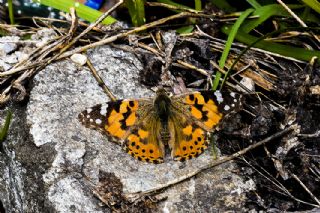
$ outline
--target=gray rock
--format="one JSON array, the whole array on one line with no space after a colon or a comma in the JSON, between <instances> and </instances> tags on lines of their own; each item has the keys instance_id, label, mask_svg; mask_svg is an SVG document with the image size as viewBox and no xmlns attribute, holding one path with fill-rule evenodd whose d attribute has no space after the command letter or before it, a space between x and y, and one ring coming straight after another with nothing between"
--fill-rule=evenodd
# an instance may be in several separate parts
<instances>
[{"instance_id":1,"label":"gray rock","mask_svg":"<svg viewBox=\"0 0 320 213\"><path fill-rule=\"evenodd\" d=\"M22 107L19 105L12 105L7 108L13 109L13 119L11 123L9 133L6 140L1 143L0 160L0 212L6 211L7 212L45 212L45 210L52 209L47 197L47 189L42 179L42 174L49 169L55 155L55 152L52 146L45 145L39 148L35 146L29 134L28 126L26 124L26 107ZM0 111L0 117L5 118L5 111ZM1 122L3 125L4 121L2 118Z\"/></svg>"},{"instance_id":2,"label":"gray rock","mask_svg":"<svg viewBox=\"0 0 320 213\"><path fill-rule=\"evenodd\" d=\"M14 154L0 165L0 170L6 172L0 186L0 191L10 195L0 197L9 212L15 212L14 201L19 210L26 209L31 212L55 211L60 212L106 212L109 208L99 206L100 202L93 194L94 185L98 185L99 171L115 174L123 185L123 194L128 194L152 189L190 173L213 160L208 150L198 158L182 163L167 159L165 163L157 165L145 163L136 160L123 151L121 147L109 141L105 136L94 130L87 129L78 122L77 118L78 114L87 107L110 100L102 91L88 69L78 66L69 60L65 60L48 66L35 77L27 109L25 131L29 128L32 139L26 143L21 139L9 142L17 144L11 149L20 154ZM238 176L231 172L236 166L231 163L227 163L204 172L189 180L174 186L162 192L158 197L168 197L157 204L158 211L167 212L209 212L225 211L229 210L243 211L244 192L255 186L250 182L245 182ZM143 67L136 57L130 53L104 46L95 49L88 52L88 56L97 70L111 90L119 98L135 98L152 96L152 92L138 83L139 72ZM17 197L9 191L9 184L5 181L15 181L15 193L22 193ZM34 191L38 191L37 195L23 195L30 187ZM10 167L17 175L10 175L7 171ZM20 165L26 161L33 162L26 165ZM25 156L19 160L15 155ZM13 150L23 145L24 149ZM33 177L31 184L27 178Z\"/></svg>"},{"instance_id":3,"label":"gray rock","mask_svg":"<svg viewBox=\"0 0 320 213\"><path fill-rule=\"evenodd\" d=\"M19 37L15 36L3 36L5 37L0 37L0 71L5 71L11 68L13 66L10 64L18 62L17 61L17 59L15 55L8 55L12 52L17 49L17 45L15 42L19 41Z\"/></svg>"},{"instance_id":4,"label":"gray rock","mask_svg":"<svg viewBox=\"0 0 320 213\"><path fill-rule=\"evenodd\" d=\"M3 36L5 37L0 37L0 56L2 56L2 57L14 51L17 47L17 45L13 42L21 40L20 39L20 38L16 36Z\"/></svg>"}]
</instances>

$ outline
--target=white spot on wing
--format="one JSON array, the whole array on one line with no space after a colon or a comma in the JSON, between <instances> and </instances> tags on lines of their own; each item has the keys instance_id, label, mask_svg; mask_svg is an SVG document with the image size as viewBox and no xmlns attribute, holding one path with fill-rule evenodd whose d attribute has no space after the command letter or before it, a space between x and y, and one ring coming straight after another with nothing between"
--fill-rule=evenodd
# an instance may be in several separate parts
<instances>
[{"instance_id":1,"label":"white spot on wing","mask_svg":"<svg viewBox=\"0 0 320 213\"><path fill-rule=\"evenodd\" d=\"M235 104L231 104L231 107L235 107Z\"/></svg>"},{"instance_id":2,"label":"white spot on wing","mask_svg":"<svg viewBox=\"0 0 320 213\"><path fill-rule=\"evenodd\" d=\"M89 119L90 117L90 115L88 113L86 117Z\"/></svg>"},{"instance_id":3,"label":"white spot on wing","mask_svg":"<svg viewBox=\"0 0 320 213\"><path fill-rule=\"evenodd\" d=\"M232 96L234 99L236 94L233 92L231 92L230 94L231 98Z\"/></svg>"},{"instance_id":4,"label":"white spot on wing","mask_svg":"<svg viewBox=\"0 0 320 213\"><path fill-rule=\"evenodd\" d=\"M103 104L101 105L100 114L102 115L106 115L107 111L108 104L107 106L107 104Z\"/></svg>"},{"instance_id":5,"label":"white spot on wing","mask_svg":"<svg viewBox=\"0 0 320 213\"><path fill-rule=\"evenodd\" d=\"M92 112L92 110L93 109L90 108L86 109L86 110L88 114Z\"/></svg>"},{"instance_id":6,"label":"white spot on wing","mask_svg":"<svg viewBox=\"0 0 320 213\"><path fill-rule=\"evenodd\" d=\"M234 102L237 102L237 99L234 99Z\"/></svg>"},{"instance_id":7,"label":"white spot on wing","mask_svg":"<svg viewBox=\"0 0 320 213\"><path fill-rule=\"evenodd\" d=\"M223 102L223 98L221 92L219 91L215 91L214 94L215 95L217 100L219 104Z\"/></svg>"},{"instance_id":8,"label":"white spot on wing","mask_svg":"<svg viewBox=\"0 0 320 213\"><path fill-rule=\"evenodd\" d=\"M230 110L230 106L226 105L224 107L225 112L226 111Z\"/></svg>"},{"instance_id":9,"label":"white spot on wing","mask_svg":"<svg viewBox=\"0 0 320 213\"><path fill-rule=\"evenodd\" d=\"M88 120L91 122L93 122L93 119Z\"/></svg>"},{"instance_id":10,"label":"white spot on wing","mask_svg":"<svg viewBox=\"0 0 320 213\"><path fill-rule=\"evenodd\" d=\"M101 124L102 122L102 120L101 119L97 119L95 120L96 124Z\"/></svg>"}]
</instances>

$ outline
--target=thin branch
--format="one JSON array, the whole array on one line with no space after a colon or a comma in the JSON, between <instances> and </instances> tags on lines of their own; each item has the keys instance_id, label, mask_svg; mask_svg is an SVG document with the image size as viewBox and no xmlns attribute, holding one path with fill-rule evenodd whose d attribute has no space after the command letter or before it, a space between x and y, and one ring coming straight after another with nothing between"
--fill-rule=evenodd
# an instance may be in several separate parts
<instances>
[{"instance_id":1,"label":"thin branch","mask_svg":"<svg viewBox=\"0 0 320 213\"><path fill-rule=\"evenodd\" d=\"M92 64L89 58L87 58L87 64L93 75L98 83L98 84L104 91L109 97L112 101L116 101L117 99L111 92L109 88L107 87L102 78L101 78Z\"/></svg>"},{"instance_id":2,"label":"thin branch","mask_svg":"<svg viewBox=\"0 0 320 213\"><path fill-rule=\"evenodd\" d=\"M293 173L291 173L291 175L303 188L318 204L320 208L320 202L318 198L312 193L300 179Z\"/></svg>"},{"instance_id":3,"label":"thin branch","mask_svg":"<svg viewBox=\"0 0 320 213\"><path fill-rule=\"evenodd\" d=\"M308 138L316 138L320 136L320 130L316 131L315 133L309 134L300 134L296 135L299 137Z\"/></svg>"},{"instance_id":4,"label":"thin branch","mask_svg":"<svg viewBox=\"0 0 320 213\"><path fill-rule=\"evenodd\" d=\"M74 44L82 37L90 31L106 18L111 13L122 4L125 1L121 0L119 2L115 4L115 5L102 15L93 23L88 26L85 30L76 37L67 45L60 51L60 53L64 52L68 49Z\"/></svg>"},{"instance_id":5,"label":"thin branch","mask_svg":"<svg viewBox=\"0 0 320 213\"><path fill-rule=\"evenodd\" d=\"M203 75L204 75L211 81L212 76L214 79L215 75L214 74L210 75L208 70L207 70L200 68L197 67L187 62L181 60L177 60L177 63L173 63L174 66L181 67L194 70L198 72ZM236 89L236 86L230 83L231 82L226 82L226 86L227 85L232 88L235 89ZM223 69L222 71L224 72ZM212 81L211 84L212 86Z\"/></svg>"},{"instance_id":6,"label":"thin branch","mask_svg":"<svg viewBox=\"0 0 320 213\"><path fill-rule=\"evenodd\" d=\"M10 70L3 72L0 73L0 77L3 77L14 74L21 71L31 69L36 67L44 63L44 61L43 60L39 60L39 58L48 55L50 53L65 40L65 36L57 38L55 38L54 43L52 39L48 41L39 47L38 47L34 50L22 61L13 66ZM40 54L45 54L46 51L46 55L42 55ZM36 61L31 61L34 60Z\"/></svg>"},{"instance_id":7,"label":"thin branch","mask_svg":"<svg viewBox=\"0 0 320 213\"><path fill-rule=\"evenodd\" d=\"M129 35L137 33L154 27L165 23L169 21L181 18L190 17L203 17L203 15L199 14L190 13L186 12L182 12L182 13L177 14L155 21L133 29L123 33L121 33L96 42L91 44L76 48L61 55L58 59L60 59L71 56L71 55L85 51L88 49L106 44L110 43L120 38L123 38L128 36Z\"/></svg>"},{"instance_id":8,"label":"thin branch","mask_svg":"<svg viewBox=\"0 0 320 213\"><path fill-rule=\"evenodd\" d=\"M196 71L203 75L208 76L206 77L210 77L210 73L209 75L208 71L205 70L197 67L187 62L181 60L177 60L177 63L183 66Z\"/></svg>"},{"instance_id":9,"label":"thin branch","mask_svg":"<svg viewBox=\"0 0 320 213\"><path fill-rule=\"evenodd\" d=\"M99 41L83 46L74 49L63 53L60 50L60 54L56 54L57 60L65 58L70 56L76 53L79 53L87 50L88 49L110 43L120 38L123 38L128 36L129 35L144 31L150 28L152 28L165 23L172 20L180 18L191 17L202 17L202 15L185 12L184 12L174 15L155 21L125 32L121 33L115 35ZM26 66L20 67L16 67L7 71L6 74L2 73L2 75L7 75L15 73L20 71L27 70L36 66L39 65L40 61L38 64L30 64ZM44 59L46 64L48 64L49 59ZM49 61L52 62L52 60Z\"/></svg>"},{"instance_id":10,"label":"thin branch","mask_svg":"<svg viewBox=\"0 0 320 213\"><path fill-rule=\"evenodd\" d=\"M270 55L285 59L293 61L300 63L305 63L304 61L298 60L294 58L290 57L288 57L272 52L261 49L255 47L251 47L250 50L265 54L266 55ZM226 42L225 40L213 37L207 34L200 29L199 26L196 25L196 26L198 30L196 33L197 33L201 36L204 36L209 38L213 41L210 41L214 44L220 45L220 51L222 51L224 47L225 46L220 44L225 44ZM248 46L241 43L235 42L234 41L232 45L235 47L245 48ZM234 48L231 48L231 50L234 50Z\"/></svg>"},{"instance_id":11,"label":"thin branch","mask_svg":"<svg viewBox=\"0 0 320 213\"><path fill-rule=\"evenodd\" d=\"M195 10L190 8L182 7L180 7L176 6L163 3L155 2L146 2L146 5L153 7L162 7L172 10L184 11L187 12L194 13L198 14L203 12L201 11Z\"/></svg>"},{"instance_id":12,"label":"thin branch","mask_svg":"<svg viewBox=\"0 0 320 213\"><path fill-rule=\"evenodd\" d=\"M139 42L137 44L138 48L139 47L147 50L159 57L164 57L164 55L165 54L161 53L155 49L143 43Z\"/></svg>"},{"instance_id":13,"label":"thin branch","mask_svg":"<svg viewBox=\"0 0 320 213\"><path fill-rule=\"evenodd\" d=\"M25 97L26 93L26 89L22 86L22 82L26 79L31 77L32 76L37 72L42 69L53 61L54 61L58 58L60 54L54 55L53 57L49 58L45 58L48 54L56 51L59 49L71 39L75 32L77 27L77 17L76 17L74 8L71 8L70 11L72 18L73 18L71 26L67 35L64 36L59 39L57 45L51 46L52 45L48 45L52 47L51 49L43 48L47 51L41 51L44 53L34 60L37 60L32 63L35 64L40 62L39 66L38 66L23 73L16 79L1 93L0 98L0 104L2 104L6 102L10 96L10 91L11 93L12 88L19 89L20 93L17 99L21 99L21 100Z\"/></svg>"},{"instance_id":14,"label":"thin branch","mask_svg":"<svg viewBox=\"0 0 320 213\"><path fill-rule=\"evenodd\" d=\"M233 77L234 76L229 76L232 80L236 82L238 86L239 86L245 91L250 94L250 93L254 93L246 87L240 82ZM219 72L220 72L224 74L226 74L226 71L219 67L219 65L214 62L215 61L210 60L210 64L215 68L219 70ZM225 83L228 85L228 82ZM223 79L220 80L223 81Z\"/></svg>"},{"instance_id":15,"label":"thin branch","mask_svg":"<svg viewBox=\"0 0 320 213\"><path fill-rule=\"evenodd\" d=\"M282 0L277 0L278 3L287 10L287 11L293 18L297 20L298 23L302 26L307 28L308 26L293 12L285 3L284 4ZM320 39L312 32L309 32L310 35L314 37L315 40L319 43L320 43Z\"/></svg>"}]
</instances>

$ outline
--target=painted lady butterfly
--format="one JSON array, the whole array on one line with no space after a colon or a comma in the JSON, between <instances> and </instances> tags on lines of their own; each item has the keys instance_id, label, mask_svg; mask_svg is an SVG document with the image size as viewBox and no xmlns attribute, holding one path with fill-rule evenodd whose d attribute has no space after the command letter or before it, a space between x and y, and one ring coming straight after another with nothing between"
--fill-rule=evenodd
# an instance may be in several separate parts
<instances>
[{"instance_id":1,"label":"painted lady butterfly","mask_svg":"<svg viewBox=\"0 0 320 213\"><path fill-rule=\"evenodd\" d=\"M208 146L209 134L225 115L239 110L242 102L241 95L232 92L206 91L194 92L170 97L164 89L158 89L155 98L139 99L124 99L97 105L84 111L79 114L79 119L86 127L96 129L121 143L126 151L128 153L137 159L143 161L155 163L162 163L165 155L165 146L168 145L171 151L171 156L176 160L182 161L196 157L203 153Z\"/></svg>"}]
</instances>

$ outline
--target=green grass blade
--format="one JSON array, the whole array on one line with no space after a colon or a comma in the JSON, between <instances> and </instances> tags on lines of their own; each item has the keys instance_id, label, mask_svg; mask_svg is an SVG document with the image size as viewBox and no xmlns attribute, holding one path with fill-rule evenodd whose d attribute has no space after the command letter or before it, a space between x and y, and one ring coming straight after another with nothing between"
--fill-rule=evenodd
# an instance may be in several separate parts
<instances>
[{"instance_id":1,"label":"green grass blade","mask_svg":"<svg viewBox=\"0 0 320 213\"><path fill-rule=\"evenodd\" d=\"M9 110L7 111L7 115L6 117L4 126L1 128L0 135L0 142L3 142L7 135L11 121L12 117L12 113L11 110Z\"/></svg>"},{"instance_id":2,"label":"green grass blade","mask_svg":"<svg viewBox=\"0 0 320 213\"><path fill-rule=\"evenodd\" d=\"M186 6L182 4L180 4L170 0L157 0L158 2L174 6L178 8L187 9L193 9L193 8Z\"/></svg>"},{"instance_id":3,"label":"green grass blade","mask_svg":"<svg viewBox=\"0 0 320 213\"><path fill-rule=\"evenodd\" d=\"M184 26L177 29L176 30L177 33L182 34L186 34L191 33L194 29L194 24L196 24L196 19L192 18L190 18L186 21L192 23L191 25ZM195 0L195 8L193 9L200 11L202 10L202 5L201 0Z\"/></svg>"},{"instance_id":4,"label":"green grass blade","mask_svg":"<svg viewBox=\"0 0 320 213\"><path fill-rule=\"evenodd\" d=\"M260 3L259 3L255 0L247 0L247 1L250 5L256 9L260 8L261 7Z\"/></svg>"},{"instance_id":5,"label":"green grass blade","mask_svg":"<svg viewBox=\"0 0 320 213\"><path fill-rule=\"evenodd\" d=\"M214 137L210 137L210 144L212 145L211 148L210 152L211 150L211 155L212 155L214 160L216 160L218 157L218 153L219 153L218 149L216 145L216 142Z\"/></svg>"},{"instance_id":6,"label":"green grass blade","mask_svg":"<svg viewBox=\"0 0 320 213\"><path fill-rule=\"evenodd\" d=\"M76 9L77 15L81 18L90 22L93 22L101 16L102 14L101 12L93 9L73 0L41 0L40 3L47 6L63 11L69 13L70 11L69 12L70 7L74 7ZM107 16L102 22L102 24L104 24L108 25L113 23L117 21L117 20L110 16ZM32 1L36 2L40 1L34 0Z\"/></svg>"},{"instance_id":7,"label":"green grass blade","mask_svg":"<svg viewBox=\"0 0 320 213\"><path fill-rule=\"evenodd\" d=\"M7 4L8 2L8 10L9 14L10 24L13 25L15 24L14 15L13 5L12 0L8 0Z\"/></svg>"},{"instance_id":8,"label":"green grass blade","mask_svg":"<svg viewBox=\"0 0 320 213\"><path fill-rule=\"evenodd\" d=\"M182 34L186 34L190 33L194 30L194 26L193 25L189 25L187 26L181 27L177 29L176 30L177 33Z\"/></svg>"},{"instance_id":9,"label":"green grass blade","mask_svg":"<svg viewBox=\"0 0 320 213\"><path fill-rule=\"evenodd\" d=\"M242 13L241 14L235 23L232 27L230 34L228 34L228 38L224 49L220 59L219 62L219 67L223 69L229 53L231 46L236 35L238 30L243 22L254 10L252 9L248 9ZM216 90L219 84L220 79L222 74L220 73L222 72L217 71L216 76L213 83L213 90Z\"/></svg>"},{"instance_id":10,"label":"green grass blade","mask_svg":"<svg viewBox=\"0 0 320 213\"><path fill-rule=\"evenodd\" d=\"M320 13L320 3L316 0L302 0L303 4L304 3L314 10L318 13Z\"/></svg>"},{"instance_id":11,"label":"green grass blade","mask_svg":"<svg viewBox=\"0 0 320 213\"><path fill-rule=\"evenodd\" d=\"M201 0L195 0L195 10L201 11L202 9L202 4Z\"/></svg>"},{"instance_id":12,"label":"green grass blade","mask_svg":"<svg viewBox=\"0 0 320 213\"><path fill-rule=\"evenodd\" d=\"M250 20L246 20L246 21L242 26L242 31L247 32L249 32L254 29L258 26L264 22L272 16L274 16L291 17L291 15L280 5L275 4L271 4L271 5L264 6L257 9L252 13L252 16L257 16L258 18ZM292 9L297 9L302 8L305 6L301 5L290 5L288 6Z\"/></svg>"},{"instance_id":13,"label":"green grass blade","mask_svg":"<svg viewBox=\"0 0 320 213\"><path fill-rule=\"evenodd\" d=\"M126 0L125 2L129 12L131 18L132 24L136 27L140 26L144 24L145 24L145 17L144 0Z\"/></svg>"},{"instance_id":14,"label":"green grass blade","mask_svg":"<svg viewBox=\"0 0 320 213\"><path fill-rule=\"evenodd\" d=\"M298 60L306 61L310 61L312 57L316 56L320 59L320 51L312 50L307 50L302 48L289 46L287 45L280 44L269 41L265 41L260 38L258 38L242 31L242 29L239 29L237 34L235 38L237 40L248 45L250 45L254 44L253 46L261 49L281 55L288 57L294 58ZM231 33L231 26L225 26L222 28L222 32L229 34ZM263 38L272 35L270 34L267 35L262 37ZM307 27L303 29L307 30ZM275 33L279 33L278 31Z\"/></svg>"},{"instance_id":15,"label":"green grass blade","mask_svg":"<svg viewBox=\"0 0 320 213\"><path fill-rule=\"evenodd\" d=\"M301 16L299 16L302 20L306 20L310 13L311 8L307 7L306 7L301 14Z\"/></svg>"}]
</instances>

